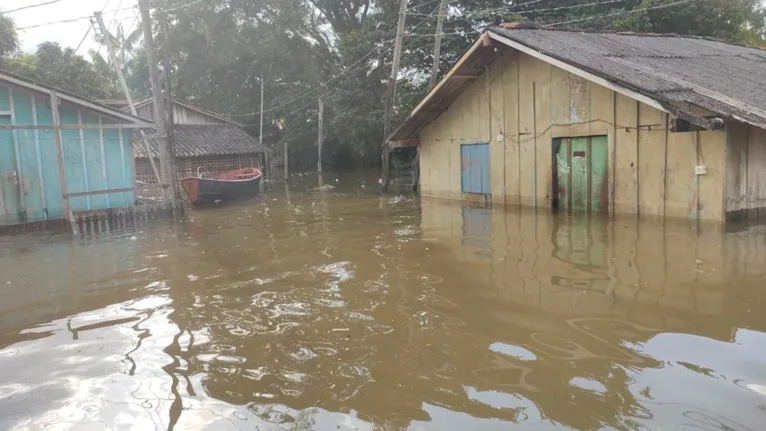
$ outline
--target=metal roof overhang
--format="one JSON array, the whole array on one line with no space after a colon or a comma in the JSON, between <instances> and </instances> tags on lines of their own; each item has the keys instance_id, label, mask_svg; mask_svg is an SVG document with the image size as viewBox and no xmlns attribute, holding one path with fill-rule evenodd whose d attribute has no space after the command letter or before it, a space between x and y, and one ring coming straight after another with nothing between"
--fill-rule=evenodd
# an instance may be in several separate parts
<instances>
[{"instance_id":1,"label":"metal roof overhang","mask_svg":"<svg viewBox=\"0 0 766 431\"><path fill-rule=\"evenodd\" d=\"M55 93L58 98L73 103L114 118L126 121L137 128L156 128L155 124L148 120L125 113L121 111L78 96L66 91L44 84L33 81L4 71L0 71L0 80L2 80L31 90L45 94L50 94Z\"/></svg>"}]
</instances>

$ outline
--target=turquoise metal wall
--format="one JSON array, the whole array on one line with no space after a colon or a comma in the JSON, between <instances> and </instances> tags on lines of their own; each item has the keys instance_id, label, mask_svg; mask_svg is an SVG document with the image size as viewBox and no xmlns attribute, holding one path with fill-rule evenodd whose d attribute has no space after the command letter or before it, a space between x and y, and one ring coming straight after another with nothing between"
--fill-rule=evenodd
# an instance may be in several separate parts
<instances>
[{"instance_id":1,"label":"turquoise metal wall","mask_svg":"<svg viewBox=\"0 0 766 431\"><path fill-rule=\"evenodd\" d=\"M67 217L64 210L53 130L29 130L0 130L0 225ZM130 130L108 129L62 130L63 158L67 193L76 193L129 188L134 187L134 178L130 134ZM49 95L10 85L0 85L0 125L53 125ZM70 198L70 206L74 212L88 210L128 207L134 205L135 198L133 192L123 192ZM61 125L98 124L117 124L115 120L101 116L87 108L63 101L59 107Z\"/></svg>"}]
</instances>

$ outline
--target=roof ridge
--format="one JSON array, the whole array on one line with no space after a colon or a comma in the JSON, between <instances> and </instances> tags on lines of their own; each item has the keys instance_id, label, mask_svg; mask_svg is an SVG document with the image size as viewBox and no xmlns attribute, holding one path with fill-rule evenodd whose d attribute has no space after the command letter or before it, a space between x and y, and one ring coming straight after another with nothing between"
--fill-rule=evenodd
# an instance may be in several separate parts
<instances>
[{"instance_id":1,"label":"roof ridge","mask_svg":"<svg viewBox=\"0 0 766 431\"><path fill-rule=\"evenodd\" d=\"M609 30L590 28L554 27L549 25L539 24L532 22L509 22L502 23L498 26L491 26L488 28L500 28L508 30L541 30L601 34L608 34L643 37L668 38L675 38L718 42L730 45L760 50L766 52L766 47L761 47L757 46L731 42L721 39L707 36L689 35L674 33L638 32L630 31Z\"/></svg>"}]
</instances>

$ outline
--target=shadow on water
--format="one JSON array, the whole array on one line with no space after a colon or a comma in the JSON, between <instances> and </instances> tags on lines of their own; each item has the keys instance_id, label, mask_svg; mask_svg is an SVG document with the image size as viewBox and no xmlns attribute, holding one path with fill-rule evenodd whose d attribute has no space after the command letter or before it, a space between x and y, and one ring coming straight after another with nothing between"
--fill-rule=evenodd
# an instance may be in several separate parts
<instances>
[{"instance_id":1,"label":"shadow on water","mask_svg":"<svg viewBox=\"0 0 766 431\"><path fill-rule=\"evenodd\" d=\"M620 218L608 221L522 210L474 209L439 200L418 200L410 195L377 196L374 179L325 176L325 183L335 187L316 190L316 177L296 177L287 190L280 184L253 202L209 211L193 211L182 221L164 221L83 238L47 237L4 239L0 247L0 383L0 429L68 428L75 425L143 429L503 429L654 429L757 430L766 418L766 322L761 314L766 304L766 228L753 226L730 230Z\"/></svg>"}]
</instances>

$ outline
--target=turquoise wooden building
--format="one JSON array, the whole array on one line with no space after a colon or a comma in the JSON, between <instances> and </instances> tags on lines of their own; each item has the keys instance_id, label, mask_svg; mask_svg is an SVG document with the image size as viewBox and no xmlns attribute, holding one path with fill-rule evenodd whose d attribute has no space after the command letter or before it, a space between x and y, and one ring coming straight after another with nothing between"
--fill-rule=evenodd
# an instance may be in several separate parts
<instances>
[{"instance_id":1,"label":"turquoise wooden building","mask_svg":"<svg viewBox=\"0 0 766 431\"><path fill-rule=\"evenodd\" d=\"M78 212L127 208L136 205L132 131L137 128L154 128L152 123L82 97L5 72L0 71L0 227L49 220L73 220Z\"/></svg>"}]
</instances>

